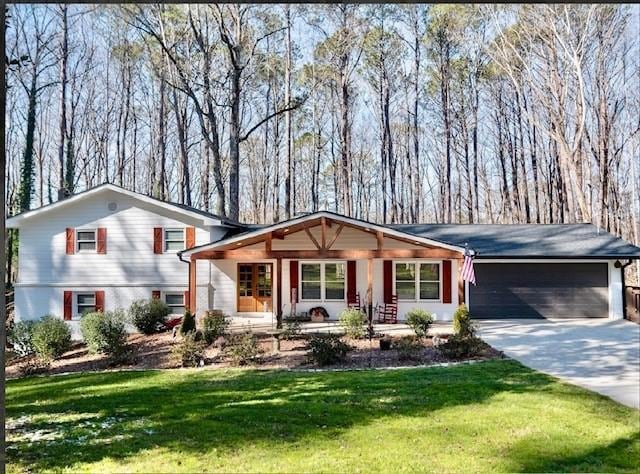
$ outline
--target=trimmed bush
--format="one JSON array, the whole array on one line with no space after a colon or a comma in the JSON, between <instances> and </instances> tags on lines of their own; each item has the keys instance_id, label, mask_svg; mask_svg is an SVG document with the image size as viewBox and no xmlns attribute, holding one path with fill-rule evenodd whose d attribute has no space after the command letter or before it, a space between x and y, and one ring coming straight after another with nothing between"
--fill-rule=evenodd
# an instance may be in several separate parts
<instances>
[{"instance_id":1,"label":"trimmed bush","mask_svg":"<svg viewBox=\"0 0 640 474\"><path fill-rule=\"evenodd\" d=\"M180 333L183 337L187 334L196 330L196 323L194 315L190 311L189 309L185 309L184 315L180 327Z\"/></svg>"},{"instance_id":2,"label":"trimmed bush","mask_svg":"<svg viewBox=\"0 0 640 474\"><path fill-rule=\"evenodd\" d=\"M289 340L298 338L301 334L301 322L296 320L292 320L288 321L285 321L283 330L280 337L284 340Z\"/></svg>"},{"instance_id":3,"label":"trimmed bush","mask_svg":"<svg viewBox=\"0 0 640 474\"><path fill-rule=\"evenodd\" d=\"M13 351L20 357L26 356L34 353L34 349L32 341L33 331L36 322L31 320L26 321L22 321L15 323L7 335L8 341L13 347Z\"/></svg>"},{"instance_id":4,"label":"trimmed bush","mask_svg":"<svg viewBox=\"0 0 640 474\"><path fill-rule=\"evenodd\" d=\"M220 314L207 313L202 321L202 332L207 345L210 345L220 337L226 334L230 324L230 322L227 316Z\"/></svg>"},{"instance_id":5,"label":"trimmed bush","mask_svg":"<svg viewBox=\"0 0 640 474\"><path fill-rule=\"evenodd\" d=\"M257 337L249 331L247 331L240 334L236 334L230 337L223 350L226 356L230 359L233 364L242 366L256 362L262 351L260 349Z\"/></svg>"},{"instance_id":6,"label":"trimmed bush","mask_svg":"<svg viewBox=\"0 0 640 474\"><path fill-rule=\"evenodd\" d=\"M127 334L125 326L125 314L120 311L109 311L104 313L98 312L89 313L83 316L80 322L81 333L90 353L100 353L105 354L114 359L119 360L123 359L126 352L126 346Z\"/></svg>"},{"instance_id":7,"label":"trimmed bush","mask_svg":"<svg viewBox=\"0 0 640 474\"><path fill-rule=\"evenodd\" d=\"M159 332L162 328L162 324L170 313L170 308L160 299L153 298L148 300L138 300L133 302L129 308L128 315L130 321L141 333L148 335Z\"/></svg>"},{"instance_id":8,"label":"trimmed bush","mask_svg":"<svg viewBox=\"0 0 640 474\"><path fill-rule=\"evenodd\" d=\"M314 363L320 366L325 366L344 361L348 352L351 348L348 344L341 340L339 336L334 334L318 334L312 336L309 340L307 357Z\"/></svg>"},{"instance_id":9,"label":"trimmed bush","mask_svg":"<svg viewBox=\"0 0 640 474\"><path fill-rule=\"evenodd\" d=\"M70 349L71 345L71 332L68 326L63 320L51 315L46 315L33 326L32 343L35 352L40 359L45 362L51 361L59 357Z\"/></svg>"},{"instance_id":10,"label":"trimmed bush","mask_svg":"<svg viewBox=\"0 0 640 474\"><path fill-rule=\"evenodd\" d=\"M476 356L483 348L485 344L482 340L474 336L464 336L459 334L455 334L450 336L447 341L437 346L437 349L446 357L450 359L461 359Z\"/></svg>"},{"instance_id":11,"label":"trimmed bush","mask_svg":"<svg viewBox=\"0 0 640 474\"><path fill-rule=\"evenodd\" d=\"M454 313L453 318L453 325L454 333L461 336L466 337L470 337L474 336L476 330L474 325L470 317L469 311L466 305L463 304L458 307Z\"/></svg>"},{"instance_id":12,"label":"trimmed bush","mask_svg":"<svg viewBox=\"0 0 640 474\"><path fill-rule=\"evenodd\" d=\"M418 360L421 358L421 354L424 348L419 337L414 336L404 336L393 341L392 346L397 352L399 360Z\"/></svg>"},{"instance_id":13,"label":"trimmed bush","mask_svg":"<svg viewBox=\"0 0 640 474\"><path fill-rule=\"evenodd\" d=\"M340 325L344 330L347 336L355 339L363 336L365 332L365 316L361 311L350 308L342 311L339 317Z\"/></svg>"},{"instance_id":14,"label":"trimmed bush","mask_svg":"<svg viewBox=\"0 0 640 474\"><path fill-rule=\"evenodd\" d=\"M420 308L414 308L408 312L406 316L406 321L409 326L413 329L417 337L423 338L426 337L430 328L434 321L432 313Z\"/></svg>"},{"instance_id":15,"label":"trimmed bush","mask_svg":"<svg viewBox=\"0 0 640 474\"><path fill-rule=\"evenodd\" d=\"M204 353L206 346L206 342L197 336L196 332L192 331L184 335L180 341L172 348L172 353L179 361L182 367L197 367L204 358Z\"/></svg>"}]
</instances>

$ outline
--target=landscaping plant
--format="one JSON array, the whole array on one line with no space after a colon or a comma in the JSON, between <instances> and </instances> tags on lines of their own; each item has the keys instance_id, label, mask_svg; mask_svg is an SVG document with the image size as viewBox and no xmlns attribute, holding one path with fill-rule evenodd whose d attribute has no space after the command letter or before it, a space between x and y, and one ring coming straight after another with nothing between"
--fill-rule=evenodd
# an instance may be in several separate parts
<instances>
[{"instance_id":1,"label":"landscaping plant","mask_svg":"<svg viewBox=\"0 0 640 474\"><path fill-rule=\"evenodd\" d=\"M179 361L182 367L197 367L204 358L204 353L206 346L206 342L201 337L199 338L195 331L191 331L183 336L180 341L176 343L172 349L172 353Z\"/></svg>"},{"instance_id":2,"label":"landscaping plant","mask_svg":"<svg viewBox=\"0 0 640 474\"><path fill-rule=\"evenodd\" d=\"M256 362L262 351L260 349L257 337L249 331L245 331L245 332L231 336L228 341L223 350L226 356L231 360L233 364L242 366Z\"/></svg>"},{"instance_id":3,"label":"landscaping plant","mask_svg":"<svg viewBox=\"0 0 640 474\"><path fill-rule=\"evenodd\" d=\"M419 360L421 357L421 353L424 349L420 337L410 335L395 339L392 343L392 347L397 351L399 360L405 361L410 360Z\"/></svg>"},{"instance_id":4,"label":"landscaping plant","mask_svg":"<svg viewBox=\"0 0 640 474\"><path fill-rule=\"evenodd\" d=\"M420 308L414 308L408 312L406 316L406 323L413 329L415 333L419 338L423 338L427 336L429 330L434 321L432 313Z\"/></svg>"},{"instance_id":5,"label":"landscaping plant","mask_svg":"<svg viewBox=\"0 0 640 474\"><path fill-rule=\"evenodd\" d=\"M96 312L85 314L80 321L80 328L84 340L90 353L102 353L117 361L124 359L126 352L127 332L125 326L125 314L120 310L103 312Z\"/></svg>"},{"instance_id":6,"label":"landscaping plant","mask_svg":"<svg viewBox=\"0 0 640 474\"><path fill-rule=\"evenodd\" d=\"M132 303L128 311L129 320L141 333L148 335L159 332L162 328L162 324L170 313L170 309L168 305L160 299L154 298L147 300L137 300Z\"/></svg>"},{"instance_id":7,"label":"landscaping plant","mask_svg":"<svg viewBox=\"0 0 640 474\"><path fill-rule=\"evenodd\" d=\"M308 350L307 357L314 363L319 366L325 366L334 364L345 360L347 354L351 347L341 339L339 335L333 334L316 334L311 337L308 342Z\"/></svg>"},{"instance_id":8,"label":"landscaping plant","mask_svg":"<svg viewBox=\"0 0 640 474\"><path fill-rule=\"evenodd\" d=\"M34 349L32 341L33 331L36 322L29 320L27 321L22 321L15 323L7 335L8 341L13 347L13 351L20 357L26 356L34 353Z\"/></svg>"},{"instance_id":9,"label":"landscaping plant","mask_svg":"<svg viewBox=\"0 0 640 474\"><path fill-rule=\"evenodd\" d=\"M348 337L356 339L362 337L365 332L365 316L361 311L351 308L341 311L339 318L340 325Z\"/></svg>"},{"instance_id":10,"label":"landscaping plant","mask_svg":"<svg viewBox=\"0 0 640 474\"><path fill-rule=\"evenodd\" d=\"M204 317L202 321L202 328L203 336L207 344L210 345L220 337L224 336L226 334L230 324L228 317L222 314L212 313L208 312Z\"/></svg>"},{"instance_id":11,"label":"landscaping plant","mask_svg":"<svg viewBox=\"0 0 640 474\"><path fill-rule=\"evenodd\" d=\"M301 335L301 322L298 320L289 320L285 321L283 331L282 329L281 338L284 340L289 340L297 338Z\"/></svg>"},{"instance_id":12,"label":"landscaping plant","mask_svg":"<svg viewBox=\"0 0 640 474\"><path fill-rule=\"evenodd\" d=\"M475 336L475 327L470 317L469 310L465 304L460 304L454 313L453 318L453 325L454 333L463 337L471 336Z\"/></svg>"},{"instance_id":13,"label":"landscaping plant","mask_svg":"<svg viewBox=\"0 0 640 474\"><path fill-rule=\"evenodd\" d=\"M183 337L187 334L196 330L196 322L194 316L189 309L185 309L184 315L180 327L180 333Z\"/></svg>"},{"instance_id":14,"label":"landscaping plant","mask_svg":"<svg viewBox=\"0 0 640 474\"><path fill-rule=\"evenodd\" d=\"M33 347L36 354L42 361L49 362L59 357L70 349L71 345L71 333L69 327L63 320L51 315L47 315L35 324L33 328L32 341Z\"/></svg>"}]
</instances>

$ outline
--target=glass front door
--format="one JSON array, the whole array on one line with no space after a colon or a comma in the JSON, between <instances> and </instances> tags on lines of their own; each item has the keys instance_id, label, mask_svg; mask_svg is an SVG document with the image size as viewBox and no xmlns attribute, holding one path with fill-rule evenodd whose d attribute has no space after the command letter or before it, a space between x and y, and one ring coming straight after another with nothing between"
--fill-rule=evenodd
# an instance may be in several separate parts
<instances>
[{"instance_id":1,"label":"glass front door","mask_svg":"<svg viewBox=\"0 0 640 474\"><path fill-rule=\"evenodd\" d=\"M268 312L272 311L272 264L268 263L242 263L238 265L238 278L237 282L238 300L238 312Z\"/></svg>"}]
</instances>

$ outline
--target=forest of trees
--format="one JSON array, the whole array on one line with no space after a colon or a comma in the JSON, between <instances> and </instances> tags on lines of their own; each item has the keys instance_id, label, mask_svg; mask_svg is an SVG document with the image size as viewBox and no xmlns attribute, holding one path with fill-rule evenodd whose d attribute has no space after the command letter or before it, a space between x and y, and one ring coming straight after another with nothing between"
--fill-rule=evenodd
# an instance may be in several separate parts
<instances>
[{"instance_id":1,"label":"forest of trees","mask_svg":"<svg viewBox=\"0 0 640 474\"><path fill-rule=\"evenodd\" d=\"M7 69L7 213L14 214L106 182L243 221L269 223L321 208L376 222L593 223L638 244L640 204L640 18L638 6L608 5L241 5L18 5L8 8L7 57L22 59Z\"/></svg>"}]
</instances>

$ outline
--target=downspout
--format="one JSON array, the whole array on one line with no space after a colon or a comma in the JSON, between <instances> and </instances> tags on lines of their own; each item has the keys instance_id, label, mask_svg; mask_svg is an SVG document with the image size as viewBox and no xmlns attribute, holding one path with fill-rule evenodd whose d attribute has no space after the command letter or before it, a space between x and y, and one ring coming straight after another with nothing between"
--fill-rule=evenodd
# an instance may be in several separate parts
<instances>
[{"instance_id":1,"label":"downspout","mask_svg":"<svg viewBox=\"0 0 640 474\"><path fill-rule=\"evenodd\" d=\"M614 265L616 268L620 268L621 273L622 293L623 315L623 319L627 319L627 308L626 295L625 272L625 268L633 263L633 259L628 259L627 263L623 264L618 259Z\"/></svg>"},{"instance_id":2,"label":"downspout","mask_svg":"<svg viewBox=\"0 0 640 474\"><path fill-rule=\"evenodd\" d=\"M189 290L189 298L191 298L191 293L193 290L190 285L191 279L191 262L183 259L182 251L178 251L177 254L179 258L180 261L189 265L188 276L188 282L187 286ZM185 305L188 305L189 310L191 311L191 306L190 302L185 301Z\"/></svg>"}]
</instances>

